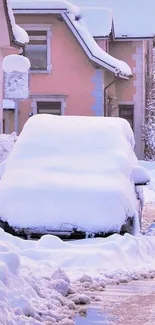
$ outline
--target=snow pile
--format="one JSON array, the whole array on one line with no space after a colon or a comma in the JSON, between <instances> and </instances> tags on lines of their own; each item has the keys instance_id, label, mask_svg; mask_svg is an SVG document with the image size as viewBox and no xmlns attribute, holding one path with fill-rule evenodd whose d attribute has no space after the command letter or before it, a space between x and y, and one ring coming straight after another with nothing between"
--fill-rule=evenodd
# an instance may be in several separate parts
<instances>
[{"instance_id":1,"label":"snow pile","mask_svg":"<svg viewBox=\"0 0 155 325\"><path fill-rule=\"evenodd\" d=\"M145 161L140 161L140 165L144 167L147 171L150 177L150 184L148 186L144 186L145 202L146 203L151 203L155 202L155 162L151 161L153 162Z\"/></svg>"},{"instance_id":2,"label":"snow pile","mask_svg":"<svg viewBox=\"0 0 155 325\"><path fill-rule=\"evenodd\" d=\"M134 189L132 167L139 164L132 148L134 144L133 137L133 133L127 121L119 118L54 116L41 114L31 117L25 125L23 130L19 137L15 147L8 159L5 171L0 184L0 217L4 220L8 221L11 226L20 227L28 227L40 229L61 230L72 230L74 227L87 232L110 231L120 231L120 229L128 217L133 217L137 218L137 202Z\"/></svg>"},{"instance_id":3,"label":"snow pile","mask_svg":"<svg viewBox=\"0 0 155 325\"><path fill-rule=\"evenodd\" d=\"M44 253L44 250L40 251L33 247L36 246L34 242L24 241L7 234L1 229L0 232L0 308L0 324L5 325L45 325L50 324L69 325L73 324L72 318L73 318L75 306L74 302L64 297L68 292L70 284L70 280L66 274L58 267L54 265L53 258L47 259L43 257ZM24 252L28 249L32 250L31 258L24 257Z\"/></svg>"},{"instance_id":4,"label":"snow pile","mask_svg":"<svg viewBox=\"0 0 155 325\"><path fill-rule=\"evenodd\" d=\"M11 3L10 0L6 0L7 6L8 8L8 12L11 24L13 34L16 41L20 43L24 44L29 42L29 37L26 31L15 23L15 20L13 12L11 7Z\"/></svg>"},{"instance_id":5,"label":"snow pile","mask_svg":"<svg viewBox=\"0 0 155 325\"><path fill-rule=\"evenodd\" d=\"M10 54L10 55L4 57L2 65L4 72L9 73L14 72L12 71L17 71L23 73L27 73L30 68L30 63L29 59L23 56L14 54Z\"/></svg>"},{"instance_id":6,"label":"snow pile","mask_svg":"<svg viewBox=\"0 0 155 325\"><path fill-rule=\"evenodd\" d=\"M0 163L5 161L9 155L12 150L12 149L14 145L17 140L17 136L15 132L11 133L13 134L0 134Z\"/></svg>"},{"instance_id":7,"label":"snow pile","mask_svg":"<svg viewBox=\"0 0 155 325\"><path fill-rule=\"evenodd\" d=\"M125 283L134 280L149 278L155 278L155 236L144 236L134 237L130 235L126 235L123 237L119 235L114 235L108 238L87 239L73 242L63 242L55 236L43 236L39 241L25 241L7 234L0 228L0 324L7 325L45 325L49 324L70 325L74 324L74 315L76 308L80 305L91 303L91 292L97 301L97 294L105 289L107 284Z\"/></svg>"}]
</instances>

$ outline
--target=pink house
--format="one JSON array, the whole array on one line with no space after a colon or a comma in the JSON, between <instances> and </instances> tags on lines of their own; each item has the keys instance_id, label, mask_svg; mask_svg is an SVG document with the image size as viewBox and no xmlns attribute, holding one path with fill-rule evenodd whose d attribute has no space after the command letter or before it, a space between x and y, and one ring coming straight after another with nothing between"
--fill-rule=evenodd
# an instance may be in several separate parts
<instances>
[{"instance_id":1,"label":"pink house","mask_svg":"<svg viewBox=\"0 0 155 325\"><path fill-rule=\"evenodd\" d=\"M142 130L140 125L144 122L145 100L145 74L150 73L150 69L146 63L146 54L151 59L150 51L153 43L153 36L137 38L133 37L116 39L114 21L111 10L103 8L101 9L82 8L83 19L77 7L72 6L64 1L53 1L45 2L37 0L37 6L34 1L27 2L12 0L13 9L17 23L28 32L30 40L29 44L25 48L25 55L28 56L31 62L30 83L30 99L19 102L19 107L18 122L16 130L19 133L27 119L33 114L44 113L55 114L100 116L109 115L120 116L128 119L134 130L137 144L136 151L139 158L143 158L143 143L141 137ZM8 127L8 132L13 131L14 127L11 117L6 120ZM91 22L93 17L98 17L98 23L93 25ZM101 21L105 27L102 29Z\"/></svg>"},{"instance_id":2,"label":"pink house","mask_svg":"<svg viewBox=\"0 0 155 325\"><path fill-rule=\"evenodd\" d=\"M12 109L14 109L14 102L3 99L4 73L2 67L3 58L7 55L14 53L18 54L20 49L22 49L25 44L25 42L23 39L23 34L27 36L26 32L21 29L15 22L14 16L11 5L10 0L1 0L0 3L0 27L1 25L0 34L0 132L5 132L5 125L10 118L12 121L12 130L14 127L14 122L13 124L14 114L12 114Z\"/></svg>"}]
</instances>

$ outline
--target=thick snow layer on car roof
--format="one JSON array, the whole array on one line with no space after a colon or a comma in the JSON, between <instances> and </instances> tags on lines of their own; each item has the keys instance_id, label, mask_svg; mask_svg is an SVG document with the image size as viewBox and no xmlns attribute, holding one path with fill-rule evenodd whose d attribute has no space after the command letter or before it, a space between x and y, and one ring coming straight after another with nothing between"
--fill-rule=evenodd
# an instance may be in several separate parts
<instances>
[{"instance_id":1,"label":"thick snow layer on car roof","mask_svg":"<svg viewBox=\"0 0 155 325\"><path fill-rule=\"evenodd\" d=\"M89 232L98 231L119 230L127 217L132 217L136 215L136 201L132 179L132 167L138 163L132 149L132 141L133 134L128 124L125 120L117 118L91 117L75 117L44 115L36 115L29 119L17 141L11 154L8 159L0 185L0 216L3 220L7 220L11 226L46 228L47 229L69 229L76 227Z\"/></svg>"}]
</instances>

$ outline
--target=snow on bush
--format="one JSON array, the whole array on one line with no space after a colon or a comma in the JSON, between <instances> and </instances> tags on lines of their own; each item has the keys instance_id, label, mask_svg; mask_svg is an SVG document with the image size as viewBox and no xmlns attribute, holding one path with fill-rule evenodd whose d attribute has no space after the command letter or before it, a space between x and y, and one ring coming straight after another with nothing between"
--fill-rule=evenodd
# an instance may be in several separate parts
<instances>
[{"instance_id":1,"label":"snow on bush","mask_svg":"<svg viewBox=\"0 0 155 325\"><path fill-rule=\"evenodd\" d=\"M152 77L152 78L149 83L149 91L148 95L147 106L145 112L146 116L145 117L145 124L143 128L143 136L145 143L145 159L149 161L154 161L155 157L155 77Z\"/></svg>"},{"instance_id":2,"label":"snow on bush","mask_svg":"<svg viewBox=\"0 0 155 325\"><path fill-rule=\"evenodd\" d=\"M14 145L17 140L18 137L17 136L15 132L11 133L13 134L0 134L0 163L5 161L9 155Z\"/></svg>"}]
</instances>

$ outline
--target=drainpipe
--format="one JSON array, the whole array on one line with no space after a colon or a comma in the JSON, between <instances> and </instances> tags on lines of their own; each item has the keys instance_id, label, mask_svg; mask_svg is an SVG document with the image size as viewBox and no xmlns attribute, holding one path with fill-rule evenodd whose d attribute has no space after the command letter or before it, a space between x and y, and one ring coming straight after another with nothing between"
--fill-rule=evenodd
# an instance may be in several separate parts
<instances>
[{"instance_id":1,"label":"drainpipe","mask_svg":"<svg viewBox=\"0 0 155 325\"><path fill-rule=\"evenodd\" d=\"M14 119L14 129L17 135L18 135L18 130L19 132L18 128L19 124L19 120L18 116L19 112L18 100L15 100L15 104Z\"/></svg>"},{"instance_id":2,"label":"drainpipe","mask_svg":"<svg viewBox=\"0 0 155 325\"><path fill-rule=\"evenodd\" d=\"M105 111L104 116L107 116L107 108L106 105L107 107L106 102L106 92L109 87L116 82L116 78L104 88L104 113Z\"/></svg>"}]
</instances>

